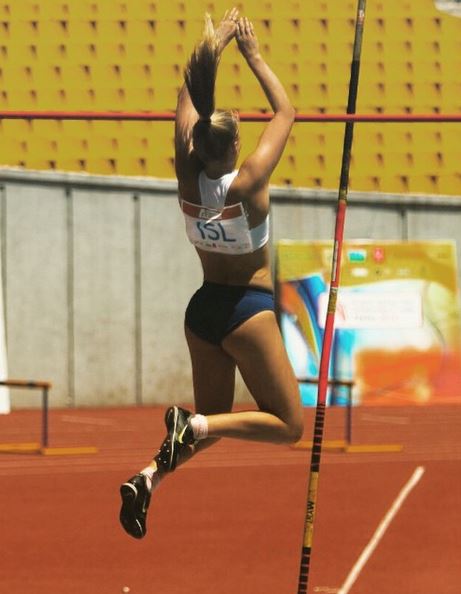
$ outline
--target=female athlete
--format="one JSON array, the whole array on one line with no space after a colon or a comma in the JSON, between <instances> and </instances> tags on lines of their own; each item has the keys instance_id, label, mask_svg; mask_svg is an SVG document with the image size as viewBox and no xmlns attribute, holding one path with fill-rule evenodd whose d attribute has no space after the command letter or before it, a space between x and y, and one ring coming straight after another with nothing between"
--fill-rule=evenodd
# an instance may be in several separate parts
<instances>
[{"instance_id":1,"label":"female athlete","mask_svg":"<svg viewBox=\"0 0 461 594\"><path fill-rule=\"evenodd\" d=\"M204 282L190 300L185 316L185 332L192 362L195 414L177 406L170 407L165 414L167 436L151 464L120 487L122 502L120 521L126 532L137 539L146 535L146 516L151 494L165 475L196 453L224 437L278 443L289 443L299 440L303 431L303 418L297 382L285 350L274 312L273 283L271 276L269 244L269 179L283 152L294 120L295 112L281 83L261 56L252 23L246 18L240 18L235 8L227 12L216 31L207 16L204 37L194 50L185 70L185 84L179 94L176 113L175 142L176 172L179 190L179 204L184 214L188 238L196 249L203 268ZM214 111L215 80L221 53L233 38L265 94L274 114L264 130L255 150L236 168L240 147L238 115L231 111ZM256 411L232 412L236 366L258 407Z\"/></svg>"}]
</instances>

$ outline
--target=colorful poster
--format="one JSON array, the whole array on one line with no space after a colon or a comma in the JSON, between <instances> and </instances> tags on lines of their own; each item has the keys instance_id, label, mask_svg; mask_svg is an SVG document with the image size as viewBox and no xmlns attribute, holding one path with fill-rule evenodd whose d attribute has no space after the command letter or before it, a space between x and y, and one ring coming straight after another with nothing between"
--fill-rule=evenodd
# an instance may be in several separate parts
<instances>
[{"instance_id":1,"label":"colorful poster","mask_svg":"<svg viewBox=\"0 0 461 594\"><path fill-rule=\"evenodd\" d=\"M455 244L447 241L435 242L353 241L343 245L340 287L335 318L335 330L330 363L330 378L354 381L353 404L426 404L436 402L453 402L461 399L461 317L457 281ZM318 377L331 270L332 242L304 242L282 241L277 244L277 270L279 317L284 341L297 377ZM300 383L301 398L306 406L316 404L317 386ZM331 388L328 398L330 404L346 404L346 387Z\"/></svg>"}]
</instances>

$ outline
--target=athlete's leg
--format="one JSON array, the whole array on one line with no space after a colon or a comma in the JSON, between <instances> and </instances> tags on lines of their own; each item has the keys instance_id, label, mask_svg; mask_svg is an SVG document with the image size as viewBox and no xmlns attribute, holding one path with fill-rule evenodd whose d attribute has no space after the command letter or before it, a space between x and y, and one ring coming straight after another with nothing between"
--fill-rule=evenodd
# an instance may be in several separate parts
<instances>
[{"instance_id":1,"label":"athlete's leg","mask_svg":"<svg viewBox=\"0 0 461 594\"><path fill-rule=\"evenodd\" d=\"M185 326L185 332L191 359L195 408L196 413L204 415L219 415L231 412L234 398L236 365L234 360L220 347L206 341L197 336ZM178 465L182 464L200 451L209 447L219 440L219 435L199 441L193 446L181 450L178 459Z\"/></svg>"},{"instance_id":2,"label":"athlete's leg","mask_svg":"<svg viewBox=\"0 0 461 594\"><path fill-rule=\"evenodd\" d=\"M222 349L197 337L186 328L186 336L190 352L192 366L195 408L197 413L205 415L218 415L231 411L234 395L236 365L232 358ZM147 531L146 521L151 494L160 484L167 472L161 462L162 455L159 451L148 466L121 486L122 506L120 512L120 520L127 533L136 538L143 538ZM199 451L210 446L218 440L218 436L200 441L194 445L181 447L179 451L175 466L183 464ZM167 439L162 447L171 447Z\"/></svg>"},{"instance_id":3,"label":"athlete's leg","mask_svg":"<svg viewBox=\"0 0 461 594\"><path fill-rule=\"evenodd\" d=\"M222 343L223 348L235 361L247 386L259 407L259 411L207 416L208 432L211 437L228 437L277 443L294 442L301 438L303 430L303 414L299 394L298 384L286 352L274 313L270 311L264 311L252 317L227 336Z\"/></svg>"}]
</instances>

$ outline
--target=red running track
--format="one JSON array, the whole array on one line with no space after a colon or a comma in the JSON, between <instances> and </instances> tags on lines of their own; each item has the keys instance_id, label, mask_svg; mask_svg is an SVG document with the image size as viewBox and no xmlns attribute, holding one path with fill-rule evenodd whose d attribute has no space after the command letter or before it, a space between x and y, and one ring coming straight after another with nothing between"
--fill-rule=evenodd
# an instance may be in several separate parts
<instances>
[{"instance_id":1,"label":"red running track","mask_svg":"<svg viewBox=\"0 0 461 594\"><path fill-rule=\"evenodd\" d=\"M0 454L1 593L17 594L118 594L127 585L131 594L296 594L310 453L289 448L224 440L179 470L162 485L152 501L146 538L139 542L128 537L118 525L119 484L144 465L163 436L161 408L61 410L51 412L51 446L97 445L98 455L52 457ZM352 586L349 594L461 594L461 564L459 552L461 537L461 407L363 408L355 412L354 438L357 443L402 442L403 453L365 454L323 453L309 592L333 594L340 588L391 505L418 465L426 469L421 479L407 497ZM18 411L0 418L1 442L30 441L39 438L39 411ZM342 438L342 410L330 410L327 414L326 439ZM311 433L314 411L306 410L306 438Z\"/></svg>"}]
</instances>

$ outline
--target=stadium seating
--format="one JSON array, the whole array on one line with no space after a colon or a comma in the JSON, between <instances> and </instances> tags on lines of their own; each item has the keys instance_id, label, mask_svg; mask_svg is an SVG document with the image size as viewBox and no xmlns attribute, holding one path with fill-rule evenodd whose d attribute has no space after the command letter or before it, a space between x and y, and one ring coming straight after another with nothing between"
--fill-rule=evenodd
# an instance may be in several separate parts
<instances>
[{"instance_id":1,"label":"stadium seating","mask_svg":"<svg viewBox=\"0 0 461 594\"><path fill-rule=\"evenodd\" d=\"M108 1L0 0L0 108L6 110L81 110L174 111L186 59L201 33L205 11L216 21L230 5L222 0L167 0ZM461 112L461 21L437 11L432 0L368 0L357 111L364 113ZM262 52L284 83L298 112L332 113L345 111L356 10L356 0L263 0L240 0L240 11L254 20ZM131 122L42 122L38 124L3 120L0 129L0 161L4 165L164 177L173 177L173 124L161 122L137 125ZM457 156L461 142L461 126L447 123L436 125L357 124L350 184L356 190L406 191L459 194L459 168ZM332 188L337 185L343 128L340 124L296 124L283 158L272 179L275 184ZM249 111L267 110L269 104L235 47L230 47L223 57L218 79L217 106ZM244 146L251 150L261 133L262 125L242 123Z\"/></svg>"}]
</instances>

